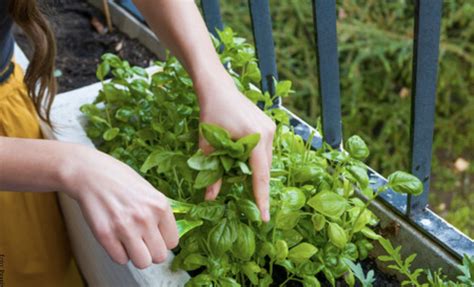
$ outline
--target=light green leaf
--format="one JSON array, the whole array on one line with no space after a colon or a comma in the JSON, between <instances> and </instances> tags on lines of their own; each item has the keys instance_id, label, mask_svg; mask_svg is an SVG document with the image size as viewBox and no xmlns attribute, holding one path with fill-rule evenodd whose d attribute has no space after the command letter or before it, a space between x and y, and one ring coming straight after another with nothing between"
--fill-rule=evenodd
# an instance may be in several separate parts
<instances>
[{"instance_id":1,"label":"light green leaf","mask_svg":"<svg viewBox=\"0 0 474 287\"><path fill-rule=\"evenodd\" d=\"M223 176L223 172L221 168L216 170L204 170L199 172L197 176L194 184L194 188L198 189L207 187L208 186L216 182Z\"/></svg>"},{"instance_id":2,"label":"light green leaf","mask_svg":"<svg viewBox=\"0 0 474 287\"><path fill-rule=\"evenodd\" d=\"M195 170L203 171L204 170L215 170L219 169L219 158L216 156L205 156L202 150L198 150L191 158L189 158L187 162L188 166Z\"/></svg>"},{"instance_id":3,"label":"light green leaf","mask_svg":"<svg viewBox=\"0 0 474 287\"><path fill-rule=\"evenodd\" d=\"M304 242L299 244L291 249L290 250L288 254L288 259L296 263L301 263L305 261L310 259L313 255L317 253L318 249L313 245L309 243Z\"/></svg>"},{"instance_id":4,"label":"light green leaf","mask_svg":"<svg viewBox=\"0 0 474 287\"><path fill-rule=\"evenodd\" d=\"M103 137L104 140L109 141L113 140L119 133L120 132L119 128L109 128L108 130L104 132Z\"/></svg>"},{"instance_id":5,"label":"light green leaf","mask_svg":"<svg viewBox=\"0 0 474 287\"><path fill-rule=\"evenodd\" d=\"M366 159L369 155L369 150L365 142L359 136L355 135L354 135L347 140L346 144L346 148L350 155L354 158L362 161Z\"/></svg>"},{"instance_id":6,"label":"light green leaf","mask_svg":"<svg viewBox=\"0 0 474 287\"><path fill-rule=\"evenodd\" d=\"M204 221L200 220L187 220L181 219L183 220L177 220L176 222L178 230L179 236L180 238L193 229L202 225Z\"/></svg>"},{"instance_id":7,"label":"light green leaf","mask_svg":"<svg viewBox=\"0 0 474 287\"><path fill-rule=\"evenodd\" d=\"M336 223L329 222L328 225L328 236L331 242L337 247L341 249L343 249L346 245L348 241L347 235L343 228Z\"/></svg>"},{"instance_id":8,"label":"light green leaf","mask_svg":"<svg viewBox=\"0 0 474 287\"><path fill-rule=\"evenodd\" d=\"M423 185L421 181L415 176L405 172L401 171L397 171L393 173L388 177L388 186L396 192L414 195L416 196L421 194L423 191Z\"/></svg>"},{"instance_id":9,"label":"light green leaf","mask_svg":"<svg viewBox=\"0 0 474 287\"><path fill-rule=\"evenodd\" d=\"M341 217L345 210L348 205L347 200L343 197L334 192L328 191L322 191L314 196L306 203L320 213L326 216L337 219Z\"/></svg>"}]
</instances>

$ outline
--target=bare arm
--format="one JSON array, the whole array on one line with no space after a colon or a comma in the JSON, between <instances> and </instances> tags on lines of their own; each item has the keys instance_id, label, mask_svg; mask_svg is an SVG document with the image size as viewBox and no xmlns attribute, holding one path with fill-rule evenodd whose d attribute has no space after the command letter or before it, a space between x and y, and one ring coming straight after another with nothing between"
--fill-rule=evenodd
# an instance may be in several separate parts
<instances>
[{"instance_id":1,"label":"bare arm","mask_svg":"<svg viewBox=\"0 0 474 287\"><path fill-rule=\"evenodd\" d=\"M250 163L253 173L253 185L255 199L259 207L264 221L269 221L269 183L272 154L272 143L276 125L269 118L238 91L229 75L221 63L210 39L207 29L198 9L193 0L135 0L135 3L142 13L151 27L158 36L171 51L183 64L192 78L199 99L201 111L201 121L220 125L229 130L233 138L239 138L252 133L261 133L261 139L251 156ZM206 199L213 199L218 195L221 181L209 187L206 192ZM206 152L210 152L211 148L201 139L200 146Z\"/></svg>"},{"instance_id":2,"label":"bare arm","mask_svg":"<svg viewBox=\"0 0 474 287\"><path fill-rule=\"evenodd\" d=\"M0 190L45 192L46 191L58 191L65 192L79 203L82 212L96 238L116 263L125 264L130 258L138 268L145 268L153 262L158 264L167 258L167 249L174 248L178 243L178 234L174 217L166 198L132 169L125 164L99 151L79 145L47 140L25 139L0 137Z\"/></svg>"}]
</instances>

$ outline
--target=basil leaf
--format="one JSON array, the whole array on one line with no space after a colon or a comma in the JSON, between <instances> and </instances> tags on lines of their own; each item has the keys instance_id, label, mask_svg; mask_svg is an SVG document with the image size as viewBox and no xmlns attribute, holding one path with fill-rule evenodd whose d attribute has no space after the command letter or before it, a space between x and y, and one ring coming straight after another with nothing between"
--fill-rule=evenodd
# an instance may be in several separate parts
<instances>
[{"instance_id":1,"label":"basil leaf","mask_svg":"<svg viewBox=\"0 0 474 287\"><path fill-rule=\"evenodd\" d=\"M178 230L179 236L180 238L193 229L202 225L204 221L200 220L186 220L182 219L184 220L177 220L176 222Z\"/></svg>"},{"instance_id":2,"label":"basil leaf","mask_svg":"<svg viewBox=\"0 0 474 287\"><path fill-rule=\"evenodd\" d=\"M254 202L248 199L239 199L237 203L238 209L244 214L246 218L252 222L260 222L261 220L260 211L257 206Z\"/></svg>"},{"instance_id":3,"label":"basil leaf","mask_svg":"<svg viewBox=\"0 0 474 287\"><path fill-rule=\"evenodd\" d=\"M308 200L307 204L320 213L326 216L336 219L340 218L346 209L348 205L347 200L343 197L334 192L328 191L322 191L314 196Z\"/></svg>"},{"instance_id":4,"label":"basil leaf","mask_svg":"<svg viewBox=\"0 0 474 287\"><path fill-rule=\"evenodd\" d=\"M423 185L421 181L415 176L405 172L401 171L397 171L393 173L388 177L388 187L394 190L395 192L400 193L410 194L415 196L420 195L423 191Z\"/></svg>"},{"instance_id":5,"label":"basil leaf","mask_svg":"<svg viewBox=\"0 0 474 287\"><path fill-rule=\"evenodd\" d=\"M224 215L225 210L225 206L219 203L211 201L207 201L207 202L200 203L199 205L193 206L189 212L189 216L196 219L204 219L213 222L220 220Z\"/></svg>"},{"instance_id":6,"label":"basil leaf","mask_svg":"<svg viewBox=\"0 0 474 287\"><path fill-rule=\"evenodd\" d=\"M102 62L102 64L101 62L97 68L96 75L96 76L98 80L103 81L104 79L110 71L110 66L108 62Z\"/></svg>"},{"instance_id":7,"label":"basil leaf","mask_svg":"<svg viewBox=\"0 0 474 287\"><path fill-rule=\"evenodd\" d=\"M306 198L304 192L299 189L295 187L288 187L284 189L283 189L280 195L280 196L282 203L282 207L287 209L298 210L304 206L306 202Z\"/></svg>"},{"instance_id":8,"label":"basil leaf","mask_svg":"<svg viewBox=\"0 0 474 287\"><path fill-rule=\"evenodd\" d=\"M211 146L212 146L216 149L221 149L225 148L226 144L227 146L231 140L230 134L224 129L216 125L211 124L201 123L200 125L200 129L203 136Z\"/></svg>"},{"instance_id":9,"label":"basil leaf","mask_svg":"<svg viewBox=\"0 0 474 287\"><path fill-rule=\"evenodd\" d=\"M343 228L336 223L329 222L328 225L327 233L330 240L335 246L341 249L344 248L347 243L348 240L347 235Z\"/></svg>"},{"instance_id":10,"label":"basil leaf","mask_svg":"<svg viewBox=\"0 0 474 287\"><path fill-rule=\"evenodd\" d=\"M359 136L355 135L354 135L347 140L346 144L346 148L350 155L354 158L362 161L366 159L369 155L369 150L365 142Z\"/></svg>"},{"instance_id":11,"label":"basil leaf","mask_svg":"<svg viewBox=\"0 0 474 287\"><path fill-rule=\"evenodd\" d=\"M221 178L222 178L223 174L223 173L222 169L219 169L215 170L204 170L199 172L197 176L194 184L194 188L197 189L204 188L214 183Z\"/></svg>"},{"instance_id":12,"label":"basil leaf","mask_svg":"<svg viewBox=\"0 0 474 287\"><path fill-rule=\"evenodd\" d=\"M237 258L248 261L252 257L255 252L256 245L255 240L255 235L252 229L246 224L240 223L238 226L238 235L236 240L234 243L232 250L232 254Z\"/></svg>"},{"instance_id":13,"label":"basil leaf","mask_svg":"<svg viewBox=\"0 0 474 287\"><path fill-rule=\"evenodd\" d=\"M208 242L212 252L216 254L217 256L221 256L232 248L232 244L234 243L238 236L238 232L237 230L236 223L225 218L224 217L217 225L213 227L209 233Z\"/></svg>"},{"instance_id":14,"label":"basil leaf","mask_svg":"<svg viewBox=\"0 0 474 287\"><path fill-rule=\"evenodd\" d=\"M359 184L361 188L365 188L368 186L369 182L368 174L367 173L367 169L359 166L354 165L347 167L348 172L356 179Z\"/></svg>"},{"instance_id":15,"label":"basil leaf","mask_svg":"<svg viewBox=\"0 0 474 287\"><path fill-rule=\"evenodd\" d=\"M173 199L167 198L168 201L172 209L172 212L176 214L182 213L186 213L192 209L194 205L187 203L174 200Z\"/></svg>"},{"instance_id":16,"label":"basil leaf","mask_svg":"<svg viewBox=\"0 0 474 287\"><path fill-rule=\"evenodd\" d=\"M119 133L120 132L119 128L109 128L108 130L104 132L103 137L104 140L109 141L113 140Z\"/></svg>"},{"instance_id":17,"label":"basil leaf","mask_svg":"<svg viewBox=\"0 0 474 287\"><path fill-rule=\"evenodd\" d=\"M288 259L296 263L301 263L306 261L310 259L313 255L317 253L318 249L313 245L309 243L304 242L300 244L299 244L291 249L290 250L288 254Z\"/></svg>"},{"instance_id":18,"label":"basil leaf","mask_svg":"<svg viewBox=\"0 0 474 287\"><path fill-rule=\"evenodd\" d=\"M188 159L187 163L190 168L201 171L204 170L215 170L219 169L219 158L215 156L205 156L202 150L198 150L192 157Z\"/></svg>"}]
</instances>

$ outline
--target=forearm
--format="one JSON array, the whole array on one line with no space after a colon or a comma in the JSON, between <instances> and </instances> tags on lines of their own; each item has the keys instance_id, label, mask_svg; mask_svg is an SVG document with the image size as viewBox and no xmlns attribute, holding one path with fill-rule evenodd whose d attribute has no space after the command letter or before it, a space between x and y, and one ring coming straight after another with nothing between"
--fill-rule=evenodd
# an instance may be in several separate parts
<instances>
[{"instance_id":1,"label":"forearm","mask_svg":"<svg viewBox=\"0 0 474 287\"><path fill-rule=\"evenodd\" d=\"M46 140L26 139L0 137L0 190L45 192L50 191L62 191L65 189L68 170L71 166L71 152L75 145Z\"/></svg>"},{"instance_id":2,"label":"forearm","mask_svg":"<svg viewBox=\"0 0 474 287\"><path fill-rule=\"evenodd\" d=\"M211 41L205 24L194 1L190 0L133 0L142 13L150 26L160 39L183 64L194 81L195 85L204 85L211 81L230 81L230 78L220 61Z\"/></svg>"}]
</instances>

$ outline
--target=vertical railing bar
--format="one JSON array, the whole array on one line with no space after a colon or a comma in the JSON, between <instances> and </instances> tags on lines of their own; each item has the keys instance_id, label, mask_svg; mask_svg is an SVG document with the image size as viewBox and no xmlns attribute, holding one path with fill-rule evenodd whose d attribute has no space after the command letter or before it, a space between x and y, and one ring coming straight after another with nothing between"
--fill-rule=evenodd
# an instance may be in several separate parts
<instances>
[{"instance_id":1,"label":"vertical railing bar","mask_svg":"<svg viewBox=\"0 0 474 287\"><path fill-rule=\"evenodd\" d=\"M442 0L417 0L415 3L415 25L414 36L412 90L413 91L411 111L411 172L423 182L424 186L424 190L422 194L418 196L409 196L407 203L408 208L407 212L410 217L427 207L430 184L430 180L434 123L438 59L442 5Z\"/></svg>"},{"instance_id":2,"label":"vertical railing bar","mask_svg":"<svg viewBox=\"0 0 474 287\"><path fill-rule=\"evenodd\" d=\"M316 42L316 50L318 66L319 89L320 91L321 101L323 135L324 141L334 148L340 148L342 139L341 105L340 100L339 73L336 24L336 0L313 0L313 12Z\"/></svg>"},{"instance_id":3,"label":"vertical railing bar","mask_svg":"<svg viewBox=\"0 0 474 287\"><path fill-rule=\"evenodd\" d=\"M263 92L267 91L274 95L274 87L273 78L278 79L276 63L274 42L272 35L272 23L269 4L269 0L249 0L249 6L252 23L252 27L259 67L262 75L262 80L261 84ZM275 104L279 104L279 98Z\"/></svg>"},{"instance_id":4,"label":"vertical railing bar","mask_svg":"<svg viewBox=\"0 0 474 287\"><path fill-rule=\"evenodd\" d=\"M219 0L201 0L201 4L205 21L207 26L210 33L217 38L219 38L216 29L221 30L223 30L223 25L220 11L220 7Z\"/></svg>"}]
</instances>

